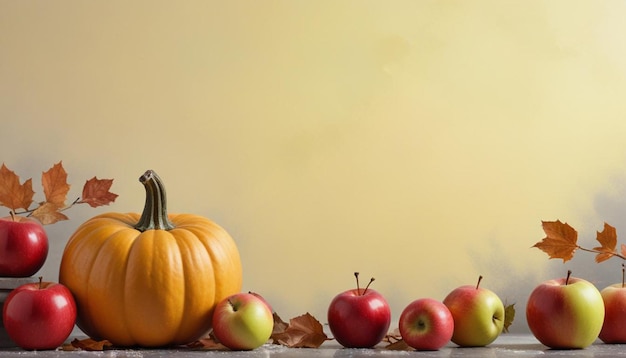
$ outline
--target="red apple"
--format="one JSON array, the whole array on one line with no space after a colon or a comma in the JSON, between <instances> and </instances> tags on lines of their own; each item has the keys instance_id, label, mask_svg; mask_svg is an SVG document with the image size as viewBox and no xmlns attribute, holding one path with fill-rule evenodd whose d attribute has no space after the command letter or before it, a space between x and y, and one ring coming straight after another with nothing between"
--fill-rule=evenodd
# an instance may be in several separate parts
<instances>
[{"instance_id":1,"label":"red apple","mask_svg":"<svg viewBox=\"0 0 626 358\"><path fill-rule=\"evenodd\" d=\"M399 331L405 343L411 347L420 350L438 350L450 341L454 330L454 320L448 308L441 302L431 298L422 298L412 302L402 311L399 321Z\"/></svg>"},{"instance_id":2,"label":"red apple","mask_svg":"<svg viewBox=\"0 0 626 358\"><path fill-rule=\"evenodd\" d=\"M3 323L8 336L20 347L27 350L46 350L55 349L63 344L73 330L76 318L76 305L73 297L68 288L61 284L49 282L42 282L41 277L39 283L31 283L22 285L12 291L5 300L3 311Z\"/></svg>"},{"instance_id":3,"label":"red apple","mask_svg":"<svg viewBox=\"0 0 626 358\"><path fill-rule=\"evenodd\" d=\"M504 325L505 311L503 303L497 295L492 291L485 288L479 287L482 277L481 275L476 286L470 285L461 286L450 292L443 301L450 311L454 320L454 331L451 341L462 347L476 347L485 346L493 342L502 332Z\"/></svg>"},{"instance_id":4,"label":"red apple","mask_svg":"<svg viewBox=\"0 0 626 358\"><path fill-rule=\"evenodd\" d=\"M582 349L592 344L599 335L604 321L605 309L601 294L593 284L581 278L571 277L571 271L568 271L566 278L549 280L536 287L529 296L526 308L527 323L534 336L544 345L556 349Z\"/></svg>"},{"instance_id":5,"label":"red apple","mask_svg":"<svg viewBox=\"0 0 626 358\"><path fill-rule=\"evenodd\" d=\"M610 344L622 344L626 343L626 328L623 326L626 321L626 296L625 273L624 264L622 264L622 282L608 286L600 291L605 307L605 313L603 325L598 337L605 343Z\"/></svg>"},{"instance_id":6,"label":"red apple","mask_svg":"<svg viewBox=\"0 0 626 358\"><path fill-rule=\"evenodd\" d=\"M370 348L382 341L388 331L391 319L391 312L388 303L382 295L373 289L369 289L370 284L374 281L373 277L365 289L360 288L358 282L358 272L354 272L357 282L357 288L343 292L334 297L329 306L328 311L328 325L335 339L343 346L349 348Z\"/></svg>"},{"instance_id":7,"label":"red apple","mask_svg":"<svg viewBox=\"0 0 626 358\"><path fill-rule=\"evenodd\" d=\"M212 322L214 335L220 343L232 350L252 350L262 345L268 341L272 333L274 321L272 313L265 301L254 294L250 293L238 293L230 296L219 302L215 308Z\"/></svg>"},{"instance_id":8,"label":"red apple","mask_svg":"<svg viewBox=\"0 0 626 358\"><path fill-rule=\"evenodd\" d=\"M0 276L5 277L26 277L31 276L37 272L43 265L48 255L48 239L45 231L40 222L35 219L14 215L12 211L10 217L0 218Z\"/></svg>"}]
</instances>

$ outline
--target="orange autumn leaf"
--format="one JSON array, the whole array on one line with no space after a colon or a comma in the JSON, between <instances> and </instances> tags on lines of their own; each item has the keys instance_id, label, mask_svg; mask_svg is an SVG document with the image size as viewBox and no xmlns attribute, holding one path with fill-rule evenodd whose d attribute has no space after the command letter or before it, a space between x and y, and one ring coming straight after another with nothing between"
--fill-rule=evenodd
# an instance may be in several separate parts
<instances>
[{"instance_id":1,"label":"orange autumn leaf","mask_svg":"<svg viewBox=\"0 0 626 358\"><path fill-rule=\"evenodd\" d=\"M32 212L31 216L34 217L40 221L42 225L47 225L55 223L59 221L68 220L69 218L61 212L59 211L61 207L59 205L47 202L44 202Z\"/></svg>"},{"instance_id":2,"label":"orange autumn leaf","mask_svg":"<svg viewBox=\"0 0 626 358\"><path fill-rule=\"evenodd\" d=\"M274 343L289 347L290 348L317 348L323 344L328 338L324 332L321 323L310 314L306 312L306 314L290 319L289 323L284 330L279 329L278 332L272 333L271 337ZM275 316L278 320L282 322L280 317Z\"/></svg>"},{"instance_id":3,"label":"orange autumn leaf","mask_svg":"<svg viewBox=\"0 0 626 358\"><path fill-rule=\"evenodd\" d=\"M83 188L82 197L79 203L87 203L92 207L96 207L110 204L112 202L116 199L118 195L113 193L109 191L112 185L113 181L112 179L98 179L94 176L92 179L88 180L85 184Z\"/></svg>"},{"instance_id":4,"label":"orange autumn leaf","mask_svg":"<svg viewBox=\"0 0 626 358\"><path fill-rule=\"evenodd\" d=\"M542 227L547 236L533 246L543 251L549 255L550 259L561 259L565 262L573 258L575 250L579 248L577 244L577 234L576 230L566 223L565 224L558 220L556 221L542 221Z\"/></svg>"},{"instance_id":5,"label":"orange autumn leaf","mask_svg":"<svg viewBox=\"0 0 626 358\"><path fill-rule=\"evenodd\" d=\"M597 241L602 245L592 249L598 251L595 259L597 263L605 261L609 259L616 254L617 240L617 236L616 229L610 225L605 222L604 224L604 228L602 232L597 232Z\"/></svg>"},{"instance_id":6,"label":"orange autumn leaf","mask_svg":"<svg viewBox=\"0 0 626 358\"><path fill-rule=\"evenodd\" d=\"M68 219L62 212L77 204L88 204L92 207L107 205L115 200L119 195L109 192L113 179L99 179L95 177L87 181L83 189L83 198L78 198L66 206L65 202L71 186L67 182L68 175L60 161L47 171L43 172L41 179L45 200L38 202L33 201L34 193L31 178L20 184L20 178L3 164L0 168L0 205L9 208L13 214L22 216L31 216L38 219L44 225ZM30 207L34 204L34 208Z\"/></svg>"},{"instance_id":7,"label":"orange autumn leaf","mask_svg":"<svg viewBox=\"0 0 626 358\"><path fill-rule=\"evenodd\" d=\"M70 186L67 182L67 174L62 165L62 162L59 162L46 172L42 173L42 184L46 201L46 202L57 205L60 208L64 206Z\"/></svg>"},{"instance_id":8,"label":"orange autumn leaf","mask_svg":"<svg viewBox=\"0 0 626 358\"><path fill-rule=\"evenodd\" d=\"M621 244L621 252L622 256L626 256L626 244Z\"/></svg>"},{"instance_id":9,"label":"orange autumn leaf","mask_svg":"<svg viewBox=\"0 0 626 358\"><path fill-rule=\"evenodd\" d=\"M14 172L10 170L3 164L0 168L0 205L4 206L14 211L21 209L27 210L33 201L34 192L32 188L32 180L28 179L22 184L19 183L20 179Z\"/></svg>"}]
</instances>

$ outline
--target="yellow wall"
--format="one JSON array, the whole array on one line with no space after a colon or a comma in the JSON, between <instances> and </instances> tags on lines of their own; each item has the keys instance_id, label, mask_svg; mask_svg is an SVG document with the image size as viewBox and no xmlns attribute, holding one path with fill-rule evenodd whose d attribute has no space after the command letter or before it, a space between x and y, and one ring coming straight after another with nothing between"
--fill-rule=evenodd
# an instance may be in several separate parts
<instances>
[{"instance_id":1,"label":"yellow wall","mask_svg":"<svg viewBox=\"0 0 626 358\"><path fill-rule=\"evenodd\" d=\"M516 1L48 1L0 0L0 160L24 178L33 177L37 191L40 173L62 159L76 196L86 178L116 178L112 190L120 195L113 205L103 208L74 207L67 212L72 220L49 226L52 251L42 273L55 281L62 250L71 232L85 219L102 211L141 211L144 192L137 179L146 169L154 169L167 184L171 212L190 212L210 217L226 228L238 242L244 265L244 289L264 293L284 319L308 311L325 322L326 305L337 292L353 287L353 271L378 278L373 287L388 296L395 318L409 301L426 295L441 299L453 288L485 276L483 283L522 308L531 287L566 270L564 265L529 247L543 237L540 220L565 219L591 240L602 225L600 202L622 209L615 196L624 192L626 137L626 24L622 19L626 6L623 2ZM596 266L587 255L575 270L581 277L593 277ZM618 262L603 265L617 271Z\"/></svg>"}]
</instances>

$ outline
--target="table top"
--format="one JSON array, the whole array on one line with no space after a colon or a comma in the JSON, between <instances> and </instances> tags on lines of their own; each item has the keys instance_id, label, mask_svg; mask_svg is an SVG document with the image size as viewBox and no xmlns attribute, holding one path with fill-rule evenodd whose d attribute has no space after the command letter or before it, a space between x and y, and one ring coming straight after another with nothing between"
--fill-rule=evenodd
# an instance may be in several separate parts
<instances>
[{"instance_id":1,"label":"table top","mask_svg":"<svg viewBox=\"0 0 626 358\"><path fill-rule=\"evenodd\" d=\"M294 358L315 357L320 358L331 357L335 358L400 357L540 357L548 356L597 357L626 357L626 345L610 345L597 341L589 347L581 350L551 350L541 344L530 334L502 334L497 340L487 347L475 348L460 348L451 343L438 351L427 352L407 351L394 351L386 350L381 347L373 349L348 349L340 347L335 341L329 341L325 343L318 349L298 348L287 348L283 346L267 344L252 351L216 351L177 349L136 349L112 350L100 352L76 351L69 352L61 351L47 351L31 352L13 348L0 350L0 357L74 357L78 356L103 357L203 357L233 357L287 357Z\"/></svg>"}]
</instances>

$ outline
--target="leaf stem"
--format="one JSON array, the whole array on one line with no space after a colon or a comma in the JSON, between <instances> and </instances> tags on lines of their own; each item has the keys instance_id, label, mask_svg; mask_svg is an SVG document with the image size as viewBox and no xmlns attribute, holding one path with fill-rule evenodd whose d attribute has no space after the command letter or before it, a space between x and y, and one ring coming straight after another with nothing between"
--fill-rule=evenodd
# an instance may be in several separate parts
<instances>
[{"instance_id":1,"label":"leaf stem","mask_svg":"<svg viewBox=\"0 0 626 358\"><path fill-rule=\"evenodd\" d=\"M607 253L609 252L606 252L598 250L585 248L578 245L577 244L576 248L582 251L584 251L597 254L603 253ZM616 251L610 253L613 257L614 256L621 258L622 260L626 260L626 256L625 256L621 254Z\"/></svg>"}]
</instances>

